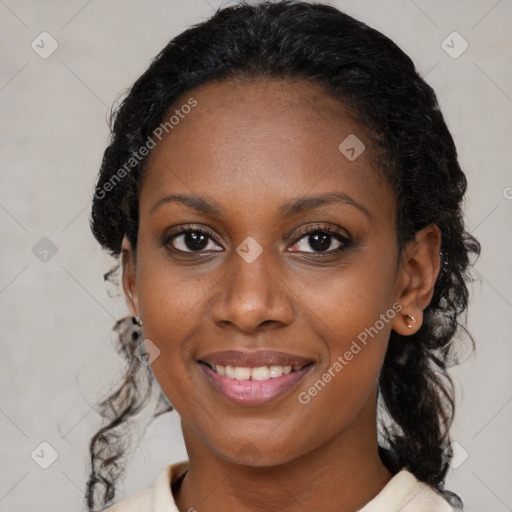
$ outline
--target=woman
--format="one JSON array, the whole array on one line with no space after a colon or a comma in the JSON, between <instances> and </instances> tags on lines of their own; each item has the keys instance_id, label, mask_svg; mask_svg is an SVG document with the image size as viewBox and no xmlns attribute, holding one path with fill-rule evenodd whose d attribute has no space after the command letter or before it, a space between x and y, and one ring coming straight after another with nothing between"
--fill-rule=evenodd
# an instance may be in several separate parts
<instances>
[{"instance_id":1,"label":"woman","mask_svg":"<svg viewBox=\"0 0 512 512\"><path fill-rule=\"evenodd\" d=\"M466 284L470 254L479 252L479 243L465 231L461 208L467 182L433 91L418 75L411 60L387 37L330 6L281 0L226 8L171 40L139 78L116 112L111 141L105 152L93 202L91 227L98 242L120 261L124 294L133 316L118 321L120 345L129 363L124 383L102 404L107 423L90 442L92 469L86 498L90 510L113 503L117 478L122 474L127 421L138 417L158 383L154 417L173 408L180 414L188 460L164 468L154 487L111 507L111 512L266 510L450 511L462 506L459 498L443 488L450 457L449 429L454 412L453 391L447 371L460 315L469 303Z\"/></svg>"}]
</instances>

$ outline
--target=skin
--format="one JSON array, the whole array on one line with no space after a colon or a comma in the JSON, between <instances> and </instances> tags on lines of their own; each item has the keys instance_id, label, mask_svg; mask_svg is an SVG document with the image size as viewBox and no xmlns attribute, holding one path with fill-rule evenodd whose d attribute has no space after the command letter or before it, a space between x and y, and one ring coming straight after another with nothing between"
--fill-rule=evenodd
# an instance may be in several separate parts
<instances>
[{"instance_id":1,"label":"skin","mask_svg":"<svg viewBox=\"0 0 512 512\"><path fill-rule=\"evenodd\" d=\"M421 328L422 312L430 302L439 269L440 233L436 226L427 226L398 254L394 194L376 170L365 128L353 120L344 104L326 95L321 87L310 83L260 80L246 83L232 81L202 85L176 103L181 106L192 95L199 104L151 151L140 194L140 227L136 254L125 237L122 245L123 285L130 310L142 318L145 337L161 350L151 367L161 388L180 415L190 467L174 497L180 511L194 510L215 512L275 510L356 511L377 495L392 476L378 456L376 426L377 378L383 362L391 329L408 336ZM265 348L302 355L316 362L296 388L270 403L251 407L232 404L209 385L195 359L218 350L252 350ZM357 336L398 303L403 307L338 374L306 405L297 400L299 392L308 390L349 348ZM344 193L368 212L345 202L331 203L283 217L278 208L287 201L334 191ZM180 193L215 199L222 211L217 215L200 212L178 202L166 202L152 210L163 197ZM324 257L304 227L331 227L353 242L345 246L334 236L327 238L326 249L331 255ZM169 236L190 225L210 230L200 257L181 235L169 242ZM355 161L349 161L337 147L351 133L366 144L366 149ZM249 264L235 250L249 236L262 247L262 253ZM409 329L406 314L414 315L416 321Z\"/></svg>"}]
</instances>

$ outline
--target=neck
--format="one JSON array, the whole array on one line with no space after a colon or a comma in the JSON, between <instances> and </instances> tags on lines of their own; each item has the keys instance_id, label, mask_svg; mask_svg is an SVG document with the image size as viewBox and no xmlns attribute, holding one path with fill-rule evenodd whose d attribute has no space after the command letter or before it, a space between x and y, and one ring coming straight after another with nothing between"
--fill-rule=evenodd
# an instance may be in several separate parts
<instances>
[{"instance_id":1,"label":"neck","mask_svg":"<svg viewBox=\"0 0 512 512\"><path fill-rule=\"evenodd\" d=\"M235 510L242 512L277 510L283 511L312 510L353 512L358 510L378 494L392 476L380 459L378 451L375 421L368 427L359 422L348 427L326 443L297 458L278 465L261 467L247 466L228 460L215 453L183 422L183 431L189 458L189 469L175 495L175 500L180 511L201 510L220 512Z\"/></svg>"}]
</instances>

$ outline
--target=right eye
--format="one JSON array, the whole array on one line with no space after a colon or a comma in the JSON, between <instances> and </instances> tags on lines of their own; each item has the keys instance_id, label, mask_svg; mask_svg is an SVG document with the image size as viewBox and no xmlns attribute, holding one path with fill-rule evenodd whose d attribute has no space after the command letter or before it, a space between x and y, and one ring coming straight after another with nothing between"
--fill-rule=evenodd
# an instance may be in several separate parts
<instances>
[{"instance_id":1,"label":"right eye","mask_svg":"<svg viewBox=\"0 0 512 512\"><path fill-rule=\"evenodd\" d=\"M198 227L191 227L182 230L167 237L165 243L166 246L172 251L188 253L196 253L204 251L214 251L219 252L223 250L222 248L216 249L208 242L212 242L214 246L219 247L213 240L213 238L209 231Z\"/></svg>"}]
</instances>

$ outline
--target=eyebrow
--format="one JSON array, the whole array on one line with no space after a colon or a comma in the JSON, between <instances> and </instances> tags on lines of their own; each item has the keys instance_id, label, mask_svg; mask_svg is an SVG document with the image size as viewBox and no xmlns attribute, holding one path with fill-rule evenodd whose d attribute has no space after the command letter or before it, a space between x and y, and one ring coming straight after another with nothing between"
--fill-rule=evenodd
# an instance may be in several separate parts
<instances>
[{"instance_id":1,"label":"eyebrow","mask_svg":"<svg viewBox=\"0 0 512 512\"><path fill-rule=\"evenodd\" d=\"M338 192L332 192L314 196L303 197L286 202L279 208L280 214L284 217L289 217L305 211L329 204L336 203L348 204L362 211L367 217L371 218L369 211L363 205L344 193ZM221 216L222 212L222 208L216 201L198 196L183 194L173 194L160 199L152 208L150 212L152 214L162 205L175 202L183 204L191 208L203 213L215 216Z\"/></svg>"}]
</instances>

